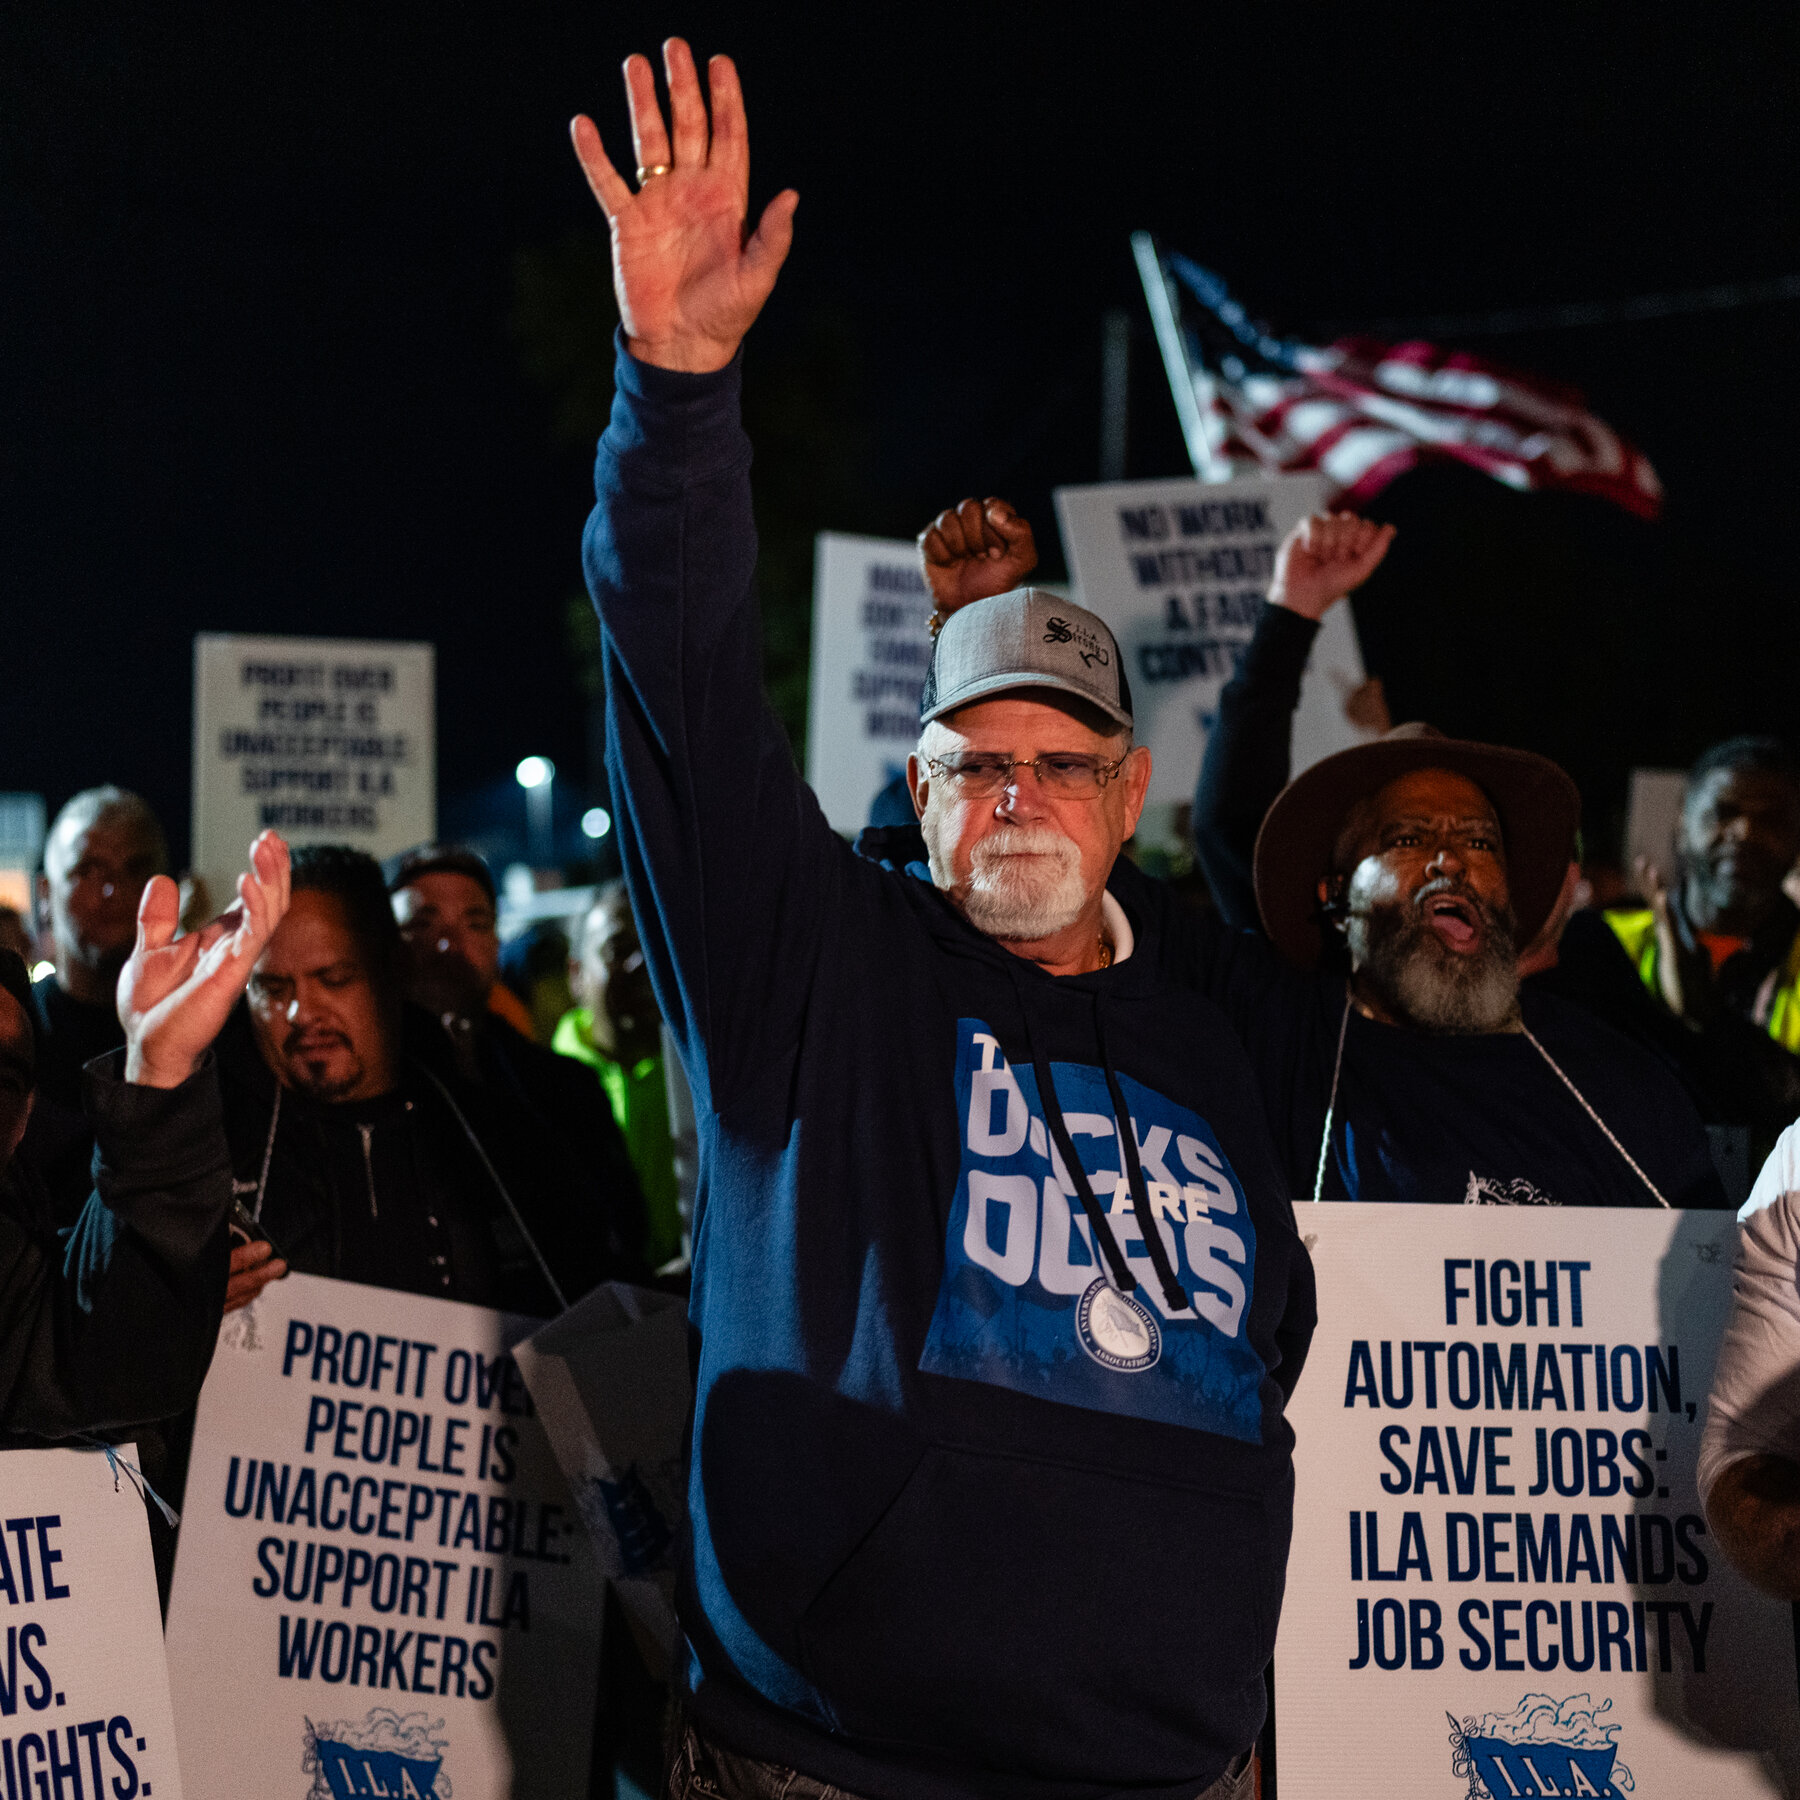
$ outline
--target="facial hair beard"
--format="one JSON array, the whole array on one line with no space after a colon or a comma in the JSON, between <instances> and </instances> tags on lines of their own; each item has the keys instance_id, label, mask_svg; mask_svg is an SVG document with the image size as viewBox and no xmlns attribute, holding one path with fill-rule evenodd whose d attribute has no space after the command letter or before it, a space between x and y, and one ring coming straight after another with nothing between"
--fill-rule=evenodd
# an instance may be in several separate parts
<instances>
[{"instance_id":1,"label":"facial hair beard","mask_svg":"<svg viewBox=\"0 0 1800 1800\"><path fill-rule=\"evenodd\" d=\"M289 1079L297 1090L316 1102L334 1104L346 1098L363 1081L366 1071L363 1060L347 1040L341 1040L350 1052L348 1069L333 1075L333 1065L320 1055L308 1056L304 1048L296 1049L290 1044L286 1057Z\"/></svg>"},{"instance_id":2,"label":"facial hair beard","mask_svg":"<svg viewBox=\"0 0 1800 1800\"><path fill-rule=\"evenodd\" d=\"M1047 825L1008 826L977 842L972 851L968 886L960 901L966 917L983 933L1000 940L1031 942L1048 938L1069 927L1079 916L1089 899L1082 877L1080 851L1074 841ZM946 893L954 890L953 878L928 818L923 822L933 883Z\"/></svg>"},{"instance_id":3,"label":"facial hair beard","mask_svg":"<svg viewBox=\"0 0 1800 1800\"><path fill-rule=\"evenodd\" d=\"M1347 934L1357 978L1396 1020L1423 1032L1446 1035L1471 1035L1504 1031L1517 1020L1519 987L1514 922L1509 909L1488 905L1467 888L1434 884L1427 892L1351 915ZM1478 911L1485 927L1480 950L1466 955L1450 950L1426 921L1420 900L1450 890Z\"/></svg>"}]
</instances>

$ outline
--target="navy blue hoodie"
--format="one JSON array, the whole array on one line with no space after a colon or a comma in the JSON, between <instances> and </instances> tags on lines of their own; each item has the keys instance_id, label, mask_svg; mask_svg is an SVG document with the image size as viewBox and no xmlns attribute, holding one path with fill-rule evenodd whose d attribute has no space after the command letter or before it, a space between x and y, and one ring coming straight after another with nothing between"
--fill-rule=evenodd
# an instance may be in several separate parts
<instances>
[{"instance_id":1,"label":"navy blue hoodie","mask_svg":"<svg viewBox=\"0 0 1800 1800\"><path fill-rule=\"evenodd\" d=\"M1312 1283L1247 1060L1221 1013L1160 974L1148 916L1131 918L1138 950L1106 971L1054 979L979 933L913 868L860 858L828 828L762 698L747 441L739 423L737 368L695 377L640 366L622 351L584 556L604 635L610 773L625 868L657 994L681 1048L702 1125L692 1299L697 1387L680 1608L689 1647L684 1676L694 1720L720 1743L880 1800L1092 1800L1110 1794L1188 1800L1251 1743L1261 1722L1291 1521L1291 1434L1283 1412L1314 1324ZM1109 1238L1125 1261L1129 1295L1101 1275ZM1146 1220L1159 1238L1174 1296L1147 1254Z\"/></svg>"}]
</instances>

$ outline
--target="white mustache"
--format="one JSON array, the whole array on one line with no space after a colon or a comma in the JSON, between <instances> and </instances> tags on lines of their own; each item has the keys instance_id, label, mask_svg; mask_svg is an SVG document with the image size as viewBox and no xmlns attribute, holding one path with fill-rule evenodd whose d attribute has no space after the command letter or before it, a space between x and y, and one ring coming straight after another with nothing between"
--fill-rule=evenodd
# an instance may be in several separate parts
<instances>
[{"instance_id":1,"label":"white mustache","mask_svg":"<svg viewBox=\"0 0 1800 1800\"><path fill-rule=\"evenodd\" d=\"M1014 857L1027 856L1050 856L1064 867L1079 861L1079 847L1064 834L1047 825L1013 826L984 838L974 846L971 855L972 870L979 872Z\"/></svg>"}]
</instances>

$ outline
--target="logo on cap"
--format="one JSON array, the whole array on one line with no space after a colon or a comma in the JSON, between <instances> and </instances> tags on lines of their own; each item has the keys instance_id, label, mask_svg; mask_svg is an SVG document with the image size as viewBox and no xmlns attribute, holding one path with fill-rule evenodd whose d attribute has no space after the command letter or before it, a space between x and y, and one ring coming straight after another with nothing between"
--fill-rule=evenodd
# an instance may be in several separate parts
<instances>
[{"instance_id":1,"label":"logo on cap","mask_svg":"<svg viewBox=\"0 0 1800 1800\"><path fill-rule=\"evenodd\" d=\"M1084 626L1072 626L1066 619L1052 615L1045 621L1046 627L1043 642L1057 644L1074 643L1084 666L1091 668L1096 662L1102 667L1110 666L1111 656L1098 634Z\"/></svg>"}]
</instances>

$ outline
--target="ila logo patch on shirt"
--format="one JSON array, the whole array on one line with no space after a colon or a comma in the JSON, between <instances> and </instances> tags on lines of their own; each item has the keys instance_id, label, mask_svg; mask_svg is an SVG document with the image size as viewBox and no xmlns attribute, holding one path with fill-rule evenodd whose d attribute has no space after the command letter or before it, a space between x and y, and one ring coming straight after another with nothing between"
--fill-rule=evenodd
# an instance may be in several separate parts
<instances>
[{"instance_id":1,"label":"ila logo patch on shirt","mask_svg":"<svg viewBox=\"0 0 1800 1800\"><path fill-rule=\"evenodd\" d=\"M1058 1402L1220 1433L1260 1443L1262 1361L1247 1341L1245 1311L1254 1286L1256 1240L1243 1191L1210 1126L1195 1113L1124 1075L1119 1076L1157 1231L1190 1305L1172 1309L1161 1290L1133 1207L1105 1073L1095 1065L1052 1063L1057 1099L1073 1146L1138 1286L1128 1294L1111 1286L1075 1187L1049 1134L1033 1069L1010 1065L983 1020L959 1019L956 1087L963 1153L946 1242L945 1272L920 1368L926 1372L986 1382Z\"/></svg>"}]
</instances>

